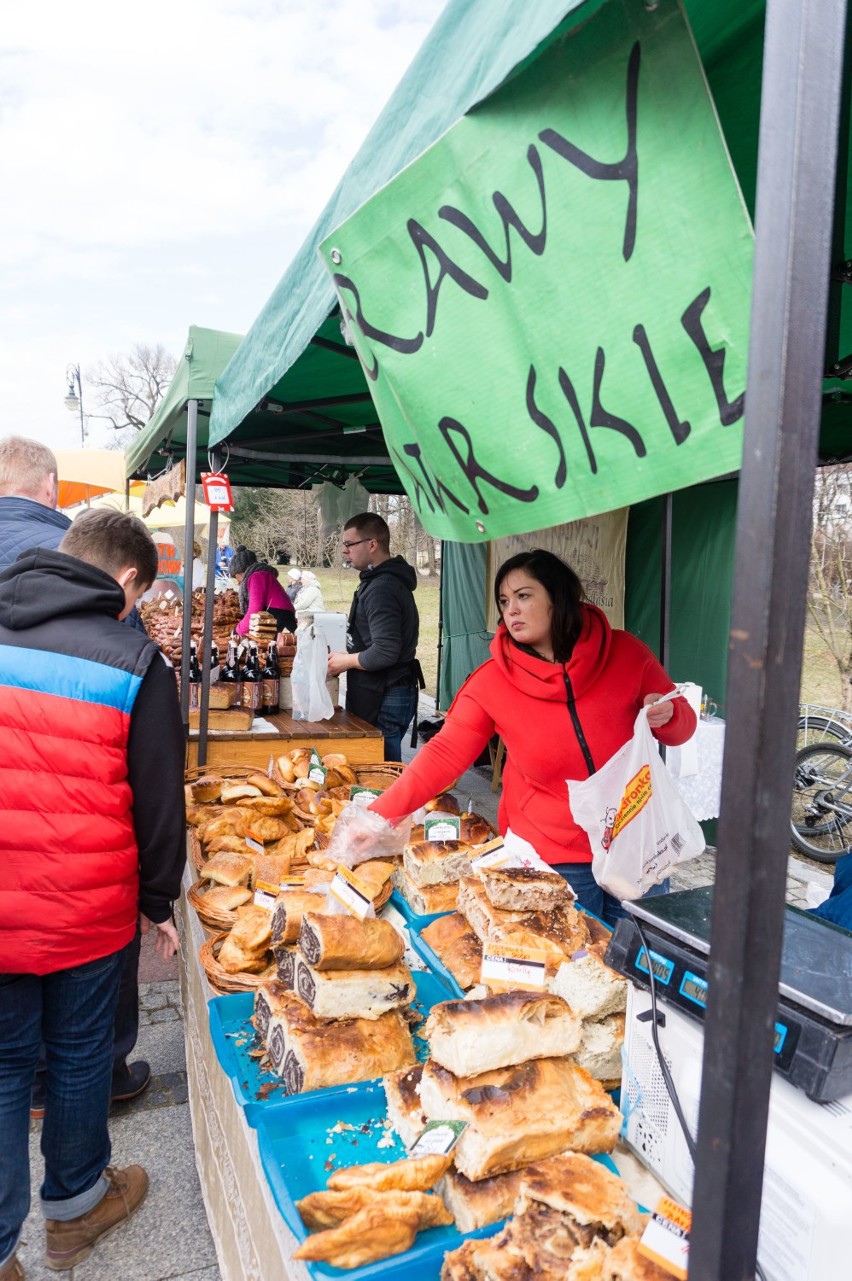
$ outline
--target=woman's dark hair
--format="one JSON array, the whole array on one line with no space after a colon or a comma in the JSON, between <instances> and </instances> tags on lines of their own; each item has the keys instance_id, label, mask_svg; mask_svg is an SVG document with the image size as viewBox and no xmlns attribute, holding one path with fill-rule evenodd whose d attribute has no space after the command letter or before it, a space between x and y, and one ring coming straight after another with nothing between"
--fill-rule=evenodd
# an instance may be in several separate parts
<instances>
[{"instance_id":1,"label":"woman's dark hair","mask_svg":"<svg viewBox=\"0 0 852 1281\"><path fill-rule=\"evenodd\" d=\"M257 563L257 554L242 544L235 549L230 565L230 572L233 576L238 573L243 573L248 569L250 565Z\"/></svg>"},{"instance_id":2,"label":"woman's dark hair","mask_svg":"<svg viewBox=\"0 0 852 1281\"><path fill-rule=\"evenodd\" d=\"M561 663L568 662L581 630L583 621L581 605L586 596L579 577L567 564L554 554L543 549L534 549L516 555L504 562L497 571L494 584L494 593L498 611L501 615L500 596L503 582L512 571L521 570L543 585L552 602L552 641L555 661ZM519 648L531 653L530 647L519 644Z\"/></svg>"}]
</instances>

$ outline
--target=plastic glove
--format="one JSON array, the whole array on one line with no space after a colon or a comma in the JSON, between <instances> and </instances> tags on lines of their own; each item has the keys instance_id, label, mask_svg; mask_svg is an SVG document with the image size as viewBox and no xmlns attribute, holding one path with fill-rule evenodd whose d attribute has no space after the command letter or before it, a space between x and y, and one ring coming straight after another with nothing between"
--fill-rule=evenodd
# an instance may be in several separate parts
<instances>
[{"instance_id":1,"label":"plastic glove","mask_svg":"<svg viewBox=\"0 0 852 1281\"><path fill-rule=\"evenodd\" d=\"M326 853L329 858L351 869L370 859L393 858L401 855L410 835L410 817L394 825L376 813L351 801L341 812L336 821Z\"/></svg>"}]
</instances>

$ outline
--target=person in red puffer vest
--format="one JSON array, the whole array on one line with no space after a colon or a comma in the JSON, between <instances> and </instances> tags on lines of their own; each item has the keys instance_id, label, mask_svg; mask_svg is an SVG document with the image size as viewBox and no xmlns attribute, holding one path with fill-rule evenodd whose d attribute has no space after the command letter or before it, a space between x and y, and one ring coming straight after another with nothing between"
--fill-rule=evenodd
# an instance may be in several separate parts
<instances>
[{"instance_id":1,"label":"person in red puffer vest","mask_svg":"<svg viewBox=\"0 0 852 1281\"><path fill-rule=\"evenodd\" d=\"M149 1180L141 1167L111 1168L107 1120L112 1082L114 1014L125 956L141 919L143 933L155 926L159 951L173 955L179 942L171 912L184 865L183 737L173 671L153 641L121 622L157 574L157 550L142 522L116 511L88 511L76 519L57 550L33 550L0 573L0 726L4 747L0 763L0 1126L5 1148L0 1167L0 1277L20 1275L14 1252L29 1205L28 1106L41 1043L45 1046L47 1093L41 1147L46 1166L40 1204L46 1221L48 1268L69 1270L89 1253L97 1241L131 1215L144 1200Z\"/></svg>"}]
</instances>

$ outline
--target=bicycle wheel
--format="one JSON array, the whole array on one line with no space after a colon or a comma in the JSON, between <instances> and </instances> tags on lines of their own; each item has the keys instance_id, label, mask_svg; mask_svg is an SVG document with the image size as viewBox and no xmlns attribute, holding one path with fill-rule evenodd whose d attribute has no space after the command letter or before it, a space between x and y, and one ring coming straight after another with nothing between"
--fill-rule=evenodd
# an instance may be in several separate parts
<instances>
[{"instance_id":1,"label":"bicycle wheel","mask_svg":"<svg viewBox=\"0 0 852 1281\"><path fill-rule=\"evenodd\" d=\"M852 748L838 743L814 743L797 752L792 803L791 828L793 843L803 853L820 862L833 863L843 854L852 850Z\"/></svg>"},{"instance_id":2,"label":"bicycle wheel","mask_svg":"<svg viewBox=\"0 0 852 1281\"><path fill-rule=\"evenodd\" d=\"M798 751L815 743L822 743L828 741L837 741L846 745L852 738L852 732L842 720L823 714L801 713L797 723L797 735L796 746Z\"/></svg>"}]
</instances>

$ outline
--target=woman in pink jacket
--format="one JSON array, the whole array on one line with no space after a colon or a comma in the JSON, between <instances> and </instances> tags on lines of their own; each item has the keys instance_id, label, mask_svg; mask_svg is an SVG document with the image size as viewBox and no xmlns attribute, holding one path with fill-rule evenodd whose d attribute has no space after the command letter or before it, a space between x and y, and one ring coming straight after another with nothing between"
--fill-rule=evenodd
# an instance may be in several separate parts
<instances>
[{"instance_id":1,"label":"woman in pink jacket","mask_svg":"<svg viewBox=\"0 0 852 1281\"><path fill-rule=\"evenodd\" d=\"M266 562L258 560L256 553L248 549L243 545L239 545L234 552L230 567L230 573L238 585L240 607L244 614L235 630L241 635L249 633L249 622L252 614L263 611L270 613L276 618L279 630L296 631L296 618L292 603L280 583L277 574Z\"/></svg>"}]
</instances>

